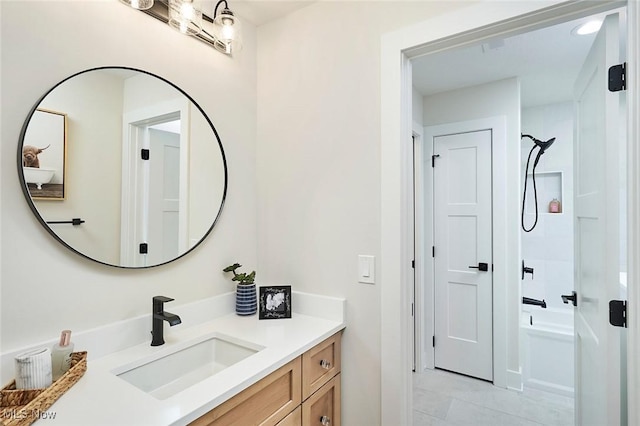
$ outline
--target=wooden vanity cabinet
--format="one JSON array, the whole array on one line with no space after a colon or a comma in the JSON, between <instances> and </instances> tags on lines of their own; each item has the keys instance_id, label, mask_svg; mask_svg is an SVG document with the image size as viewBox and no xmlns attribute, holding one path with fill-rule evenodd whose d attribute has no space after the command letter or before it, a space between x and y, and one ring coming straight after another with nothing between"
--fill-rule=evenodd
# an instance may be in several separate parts
<instances>
[{"instance_id":1,"label":"wooden vanity cabinet","mask_svg":"<svg viewBox=\"0 0 640 426\"><path fill-rule=\"evenodd\" d=\"M299 356L292 361L210 411L190 424L192 426L207 426L211 425L220 426L258 425L269 426L275 425L301 404L301 360Z\"/></svg>"},{"instance_id":2,"label":"wooden vanity cabinet","mask_svg":"<svg viewBox=\"0 0 640 426\"><path fill-rule=\"evenodd\" d=\"M340 356L341 348L341 333L337 333L314 347L302 355L302 398L305 400L324 385L330 379L340 372L341 368Z\"/></svg>"},{"instance_id":3,"label":"wooden vanity cabinet","mask_svg":"<svg viewBox=\"0 0 640 426\"><path fill-rule=\"evenodd\" d=\"M340 383L341 375L340 352L341 348L340 341L342 332L338 332L287 364L220 405L210 411L190 424L190 426L223 426L227 425L246 426L252 425L269 426L340 426Z\"/></svg>"},{"instance_id":4,"label":"wooden vanity cabinet","mask_svg":"<svg viewBox=\"0 0 640 426\"><path fill-rule=\"evenodd\" d=\"M340 383L341 375L337 374L306 400L302 404L302 426L340 426L341 421L340 404L341 392Z\"/></svg>"},{"instance_id":5,"label":"wooden vanity cabinet","mask_svg":"<svg viewBox=\"0 0 640 426\"><path fill-rule=\"evenodd\" d=\"M299 406L280 422L276 426L298 426L302 425L302 408L303 407Z\"/></svg>"}]
</instances>

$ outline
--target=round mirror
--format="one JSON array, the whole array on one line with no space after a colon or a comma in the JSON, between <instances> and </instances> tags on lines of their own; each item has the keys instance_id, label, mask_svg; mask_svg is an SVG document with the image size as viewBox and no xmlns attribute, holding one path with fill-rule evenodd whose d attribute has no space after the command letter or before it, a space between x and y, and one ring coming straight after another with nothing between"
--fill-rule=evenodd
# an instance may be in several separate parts
<instances>
[{"instance_id":1,"label":"round mirror","mask_svg":"<svg viewBox=\"0 0 640 426\"><path fill-rule=\"evenodd\" d=\"M18 151L18 173L27 202L43 226L60 242L73 251L99 263L124 268L141 268L161 265L183 256L200 244L213 228L224 204L227 186L227 168L222 144L213 124L191 97L173 84L148 72L125 67L103 67L80 72L60 82L42 97L30 113L22 129Z\"/></svg>"}]
</instances>

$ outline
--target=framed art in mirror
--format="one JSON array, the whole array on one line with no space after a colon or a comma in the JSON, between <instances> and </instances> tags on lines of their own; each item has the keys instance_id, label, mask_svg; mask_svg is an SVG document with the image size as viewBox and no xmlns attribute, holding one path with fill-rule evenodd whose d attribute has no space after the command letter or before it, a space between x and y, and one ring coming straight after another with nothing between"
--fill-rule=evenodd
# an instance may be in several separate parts
<instances>
[{"instance_id":1,"label":"framed art in mirror","mask_svg":"<svg viewBox=\"0 0 640 426\"><path fill-rule=\"evenodd\" d=\"M43 109L36 109L31 119L30 125L25 133L22 148L22 162L24 179L32 199L47 200L64 200L66 196L65 188L66 166L67 114L60 112Z\"/></svg>"}]
</instances>

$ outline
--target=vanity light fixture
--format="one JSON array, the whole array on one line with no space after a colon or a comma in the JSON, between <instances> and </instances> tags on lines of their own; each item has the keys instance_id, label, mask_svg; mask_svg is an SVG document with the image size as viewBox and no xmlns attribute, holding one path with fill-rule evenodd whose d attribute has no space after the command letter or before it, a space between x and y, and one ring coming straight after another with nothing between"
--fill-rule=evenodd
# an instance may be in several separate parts
<instances>
[{"instance_id":1,"label":"vanity light fixture","mask_svg":"<svg viewBox=\"0 0 640 426\"><path fill-rule=\"evenodd\" d=\"M119 1L123 3L130 6L135 9L142 10L146 10L151 8L154 4L154 0L121 0Z\"/></svg>"},{"instance_id":2,"label":"vanity light fixture","mask_svg":"<svg viewBox=\"0 0 640 426\"><path fill-rule=\"evenodd\" d=\"M189 35L197 35L201 33L202 29L202 11L200 5L192 0L169 0L168 7L168 24L182 33Z\"/></svg>"},{"instance_id":3,"label":"vanity light fixture","mask_svg":"<svg viewBox=\"0 0 640 426\"><path fill-rule=\"evenodd\" d=\"M239 39L240 31L240 21L236 18L234 14L228 7L227 0L219 0L214 10L214 17L213 21L214 29L214 37L224 42L229 50L227 53L231 53L232 46L240 47ZM224 3L223 9L219 12L218 11L219 7Z\"/></svg>"},{"instance_id":4,"label":"vanity light fixture","mask_svg":"<svg viewBox=\"0 0 640 426\"><path fill-rule=\"evenodd\" d=\"M171 26L184 34L193 36L199 40L228 55L238 52L242 46L241 40L240 21L229 8L226 0L219 0L213 11L213 18L203 13L202 0L143 0L119 0L123 3L127 4ZM144 10L140 7L143 3L149 5Z\"/></svg>"}]
</instances>

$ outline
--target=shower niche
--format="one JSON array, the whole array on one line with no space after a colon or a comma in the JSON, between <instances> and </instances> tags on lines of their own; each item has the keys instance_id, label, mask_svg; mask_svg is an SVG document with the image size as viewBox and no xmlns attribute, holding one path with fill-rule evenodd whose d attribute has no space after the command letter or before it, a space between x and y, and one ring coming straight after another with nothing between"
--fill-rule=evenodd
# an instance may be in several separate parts
<instances>
[{"instance_id":1,"label":"shower niche","mask_svg":"<svg viewBox=\"0 0 640 426\"><path fill-rule=\"evenodd\" d=\"M539 214L562 214L564 210L563 207L564 180L562 171L536 171L535 178L536 183ZM534 201L533 190L531 194L528 193L525 205L525 214L535 214L535 199ZM533 178L532 174L527 174L527 187L533 189ZM557 212L551 212L550 203L555 200L559 202Z\"/></svg>"}]
</instances>

